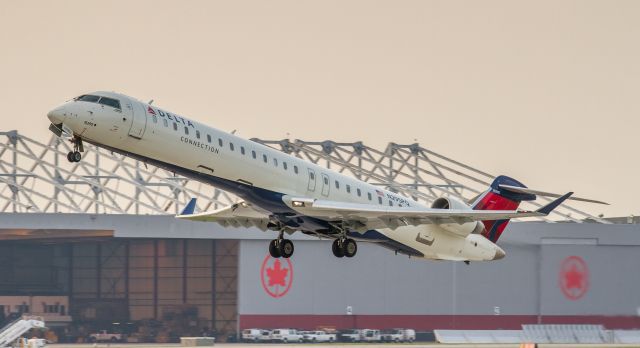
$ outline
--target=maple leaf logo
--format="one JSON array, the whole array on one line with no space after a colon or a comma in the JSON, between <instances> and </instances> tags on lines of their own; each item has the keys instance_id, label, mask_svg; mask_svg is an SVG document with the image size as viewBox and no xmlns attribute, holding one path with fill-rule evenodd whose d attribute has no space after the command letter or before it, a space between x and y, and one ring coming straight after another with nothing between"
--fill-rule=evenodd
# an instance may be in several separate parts
<instances>
[{"instance_id":1,"label":"maple leaf logo","mask_svg":"<svg viewBox=\"0 0 640 348\"><path fill-rule=\"evenodd\" d=\"M583 274L580 272L575 264L571 264L569 271L568 269L564 275L566 288L569 289L582 289L583 285Z\"/></svg>"},{"instance_id":2,"label":"maple leaf logo","mask_svg":"<svg viewBox=\"0 0 640 348\"><path fill-rule=\"evenodd\" d=\"M577 256L570 256L563 260L561 264L559 278L559 287L567 299L574 301L583 297L587 292L589 288L589 271L586 262L581 258Z\"/></svg>"},{"instance_id":3,"label":"maple leaf logo","mask_svg":"<svg viewBox=\"0 0 640 348\"><path fill-rule=\"evenodd\" d=\"M260 271L261 284L266 294L274 298L280 298L284 296L288 293L292 286L294 275L293 265L290 259L276 259L267 254L262 263Z\"/></svg>"},{"instance_id":4,"label":"maple leaf logo","mask_svg":"<svg viewBox=\"0 0 640 348\"><path fill-rule=\"evenodd\" d=\"M156 113L149 105L147 112L148 110L148 113L155 115L156 115Z\"/></svg>"},{"instance_id":5,"label":"maple leaf logo","mask_svg":"<svg viewBox=\"0 0 640 348\"><path fill-rule=\"evenodd\" d=\"M272 268L267 268L268 285L270 286L279 285L284 287L286 284L285 280L288 273L288 269L283 269L280 261L276 259Z\"/></svg>"}]
</instances>

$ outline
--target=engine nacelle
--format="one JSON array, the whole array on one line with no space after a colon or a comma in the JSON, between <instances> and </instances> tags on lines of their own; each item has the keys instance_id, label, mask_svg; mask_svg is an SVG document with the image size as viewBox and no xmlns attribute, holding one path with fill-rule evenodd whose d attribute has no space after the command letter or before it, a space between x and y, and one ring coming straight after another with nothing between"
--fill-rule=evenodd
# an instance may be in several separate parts
<instances>
[{"instance_id":1,"label":"engine nacelle","mask_svg":"<svg viewBox=\"0 0 640 348\"><path fill-rule=\"evenodd\" d=\"M484 224L479 221L474 221L461 224L453 223L439 224L438 226L449 232L465 237L471 233L480 234L484 229ZM467 204L453 197L440 197L433 202L431 206L432 209L461 210L473 210Z\"/></svg>"}]
</instances>

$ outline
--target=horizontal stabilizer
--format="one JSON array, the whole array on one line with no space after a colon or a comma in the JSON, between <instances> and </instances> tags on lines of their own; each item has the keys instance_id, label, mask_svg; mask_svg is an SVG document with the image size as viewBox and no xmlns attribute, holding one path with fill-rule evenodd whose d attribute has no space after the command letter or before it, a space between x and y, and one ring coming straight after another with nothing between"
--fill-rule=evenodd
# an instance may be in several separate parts
<instances>
[{"instance_id":1,"label":"horizontal stabilizer","mask_svg":"<svg viewBox=\"0 0 640 348\"><path fill-rule=\"evenodd\" d=\"M505 190L518 193L533 194L538 196L553 197L562 197L563 195L541 191L523 187L514 186L510 185L500 184L498 188ZM608 205L608 203L596 200L584 198L576 197L569 197L566 199L571 200L591 203Z\"/></svg>"},{"instance_id":2,"label":"horizontal stabilizer","mask_svg":"<svg viewBox=\"0 0 640 348\"><path fill-rule=\"evenodd\" d=\"M574 192L569 192L546 205L538 209L537 212L547 215L561 204L566 200L570 198L573 193Z\"/></svg>"}]
</instances>

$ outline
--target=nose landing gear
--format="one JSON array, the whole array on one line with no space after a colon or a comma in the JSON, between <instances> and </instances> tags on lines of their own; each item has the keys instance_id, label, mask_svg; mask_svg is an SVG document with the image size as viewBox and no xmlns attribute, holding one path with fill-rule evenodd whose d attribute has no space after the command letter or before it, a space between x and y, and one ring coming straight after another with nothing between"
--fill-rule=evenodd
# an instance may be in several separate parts
<instances>
[{"instance_id":1,"label":"nose landing gear","mask_svg":"<svg viewBox=\"0 0 640 348\"><path fill-rule=\"evenodd\" d=\"M78 162L80 161L82 156L80 152L76 151L72 151L67 154L67 158L69 162Z\"/></svg>"},{"instance_id":2,"label":"nose landing gear","mask_svg":"<svg viewBox=\"0 0 640 348\"><path fill-rule=\"evenodd\" d=\"M84 152L83 144L81 138L77 136L75 136L70 140L73 145L73 151L71 151L67 154L67 158L69 162L73 163L74 162L78 162L81 160L82 156L81 152Z\"/></svg>"}]
</instances>

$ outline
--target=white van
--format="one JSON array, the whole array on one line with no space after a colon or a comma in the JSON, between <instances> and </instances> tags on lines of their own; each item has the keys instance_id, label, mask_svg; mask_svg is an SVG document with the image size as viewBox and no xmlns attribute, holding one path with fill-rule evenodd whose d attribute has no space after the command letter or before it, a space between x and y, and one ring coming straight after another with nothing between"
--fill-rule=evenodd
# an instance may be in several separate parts
<instances>
[{"instance_id":1,"label":"white van","mask_svg":"<svg viewBox=\"0 0 640 348\"><path fill-rule=\"evenodd\" d=\"M271 331L269 330L260 330L260 336L258 340L259 342L263 343L267 343L271 342Z\"/></svg>"},{"instance_id":2,"label":"white van","mask_svg":"<svg viewBox=\"0 0 640 348\"><path fill-rule=\"evenodd\" d=\"M243 342L259 342L260 340L261 334L263 330L257 329L246 329L242 331L242 337L241 337Z\"/></svg>"},{"instance_id":3,"label":"white van","mask_svg":"<svg viewBox=\"0 0 640 348\"><path fill-rule=\"evenodd\" d=\"M298 333L295 329L276 329L271 332L271 342L280 342L284 343L293 342L302 342L303 336Z\"/></svg>"},{"instance_id":4,"label":"white van","mask_svg":"<svg viewBox=\"0 0 640 348\"><path fill-rule=\"evenodd\" d=\"M358 329L353 329L351 330L347 330L343 331L340 335L342 341L347 342L361 342L362 338L362 331Z\"/></svg>"},{"instance_id":5,"label":"white van","mask_svg":"<svg viewBox=\"0 0 640 348\"><path fill-rule=\"evenodd\" d=\"M370 329L364 329L361 336L362 338L362 342L380 342L382 338L381 337L380 330Z\"/></svg>"},{"instance_id":6,"label":"white van","mask_svg":"<svg viewBox=\"0 0 640 348\"><path fill-rule=\"evenodd\" d=\"M415 342L415 330L411 329L391 329L386 331L382 333L382 341L387 342Z\"/></svg>"}]
</instances>

